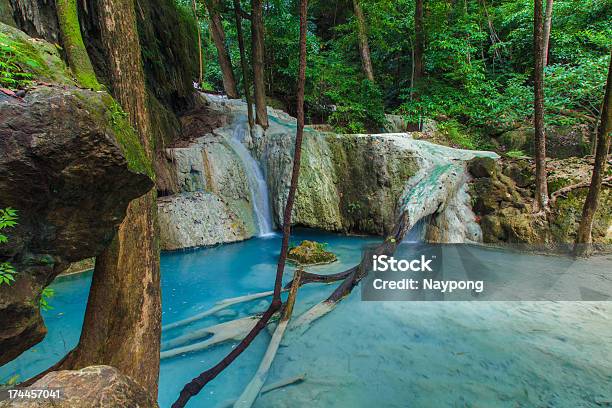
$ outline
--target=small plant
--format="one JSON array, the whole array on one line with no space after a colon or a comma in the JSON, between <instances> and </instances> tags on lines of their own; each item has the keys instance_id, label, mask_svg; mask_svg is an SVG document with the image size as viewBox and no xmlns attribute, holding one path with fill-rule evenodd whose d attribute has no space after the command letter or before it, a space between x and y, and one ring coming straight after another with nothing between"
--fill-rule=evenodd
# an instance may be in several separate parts
<instances>
[{"instance_id":1,"label":"small plant","mask_svg":"<svg viewBox=\"0 0 612 408\"><path fill-rule=\"evenodd\" d=\"M39 302L40 309L44 311L52 310L54 308L50 305L49 301L55 294L55 293L54 289L47 287L48 288L44 288L41 294Z\"/></svg>"},{"instance_id":2,"label":"small plant","mask_svg":"<svg viewBox=\"0 0 612 408\"><path fill-rule=\"evenodd\" d=\"M30 84L32 79L32 75L26 72L19 66L18 61L19 57L22 57L17 47L9 41L8 37L0 33L0 86L14 89L24 87ZM34 61L27 61L34 64Z\"/></svg>"},{"instance_id":3,"label":"small plant","mask_svg":"<svg viewBox=\"0 0 612 408\"><path fill-rule=\"evenodd\" d=\"M521 158L526 157L526 154L521 150L511 150L507 152L506 151L505 155L510 158Z\"/></svg>"},{"instance_id":4,"label":"small plant","mask_svg":"<svg viewBox=\"0 0 612 408\"><path fill-rule=\"evenodd\" d=\"M5 209L0 209L0 230L7 228L14 228L17 224L17 211L9 207ZM10 262L2 262L0 265L0 285L4 284L9 285L15 281L15 275L18 274ZM0 232L0 243L8 243L8 237Z\"/></svg>"}]
</instances>

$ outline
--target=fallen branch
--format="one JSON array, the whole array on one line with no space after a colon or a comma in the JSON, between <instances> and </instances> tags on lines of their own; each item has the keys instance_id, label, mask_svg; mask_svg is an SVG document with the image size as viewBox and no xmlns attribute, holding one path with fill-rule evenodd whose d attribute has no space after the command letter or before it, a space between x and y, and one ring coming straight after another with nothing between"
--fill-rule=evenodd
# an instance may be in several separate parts
<instances>
[{"instance_id":1,"label":"fallen branch","mask_svg":"<svg viewBox=\"0 0 612 408\"><path fill-rule=\"evenodd\" d=\"M273 295L274 291L263 292L254 294L241 296L233 298L229 298L218 302L210 309L176 322L163 326L162 331L180 327L214 314L230 306L266 297Z\"/></svg>"},{"instance_id":2,"label":"fallen branch","mask_svg":"<svg viewBox=\"0 0 612 408\"><path fill-rule=\"evenodd\" d=\"M316 274L303 271L302 272L300 283L300 286L310 283L332 283L341 280L345 279L352 271L355 267L350 269L339 273L324 275ZM293 283L293 279L285 285L285 290L289 289Z\"/></svg>"},{"instance_id":3,"label":"fallen branch","mask_svg":"<svg viewBox=\"0 0 612 408\"><path fill-rule=\"evenodd\" d=\"M279 323L274 333L262 360L256 373L234 405L234 408L251 408L253 404L259 395L262 388L266 380L272 363L276 355L284 334L288 325L293 309L298 289L300 286L301 275L302 271L298 269L295 272L294 277L288 298L286 303Z\"/></svg>"},{"instance_id":4,"label":"fallen branch","mask_svg":"<svg viewBox=\"0 0 612 408\"><path fill-rule=\"evenodd\" d=\"M381 244L371 251L366 251L360 263L356 266L348 270L349 273L344 280L327 299L315 305L296 319L295 326L300 328L303 333L310 327L311 323L333 310L338 302L351 293L353 289L368 273L370 268L369 266L373 255L392 255L411 227L407 212L403 212L395 226L391 235Z\"/></svg>"},{"instance_id":5,"label":"fallen branch","mask_svg":"<svg viewBox=\"0 0 612 408\"><path fill-rule=\"evenodd\" d=\"M169 350L163 351L159 354L162 360L183 354L202 350L230 340L243 340L246 336L254 327L258 321L258 317L246 317L195 331L164 343L164 347L174 347ZM177 347L190 341L202 338L208 337L206 340L186 346L181 347Z\"/></svg>"},{"instance_id":6,"label":"fallen branch","mask_svg":"<svg viewBox=\"0 0 612 408\"><path fill-rule=\"evenodd\" d=\"M262 395L275 390L291 385L298 384L305 381L305 374L297 376L278 381L271 384L262 388L260 395ZM232 400L221 403L217 408L229 408L233 407L237 400Z\"/></svg>"},{"instance_id":7,"label":"fallen branch","mask_svg":"<svg viewBox=\"0 0 612 408\"><path fill-rule=\"evenodd\" d=\"M570 192L576 189L583 188L588 188L592 182L590 181L578 183L564 187L554 192L551 196L550 205L554 205L557 199L562 196L566 196ZM612 177L607 177L602 181L602 185L608 187L612 188Z\"/></svg>"}]
</instances>

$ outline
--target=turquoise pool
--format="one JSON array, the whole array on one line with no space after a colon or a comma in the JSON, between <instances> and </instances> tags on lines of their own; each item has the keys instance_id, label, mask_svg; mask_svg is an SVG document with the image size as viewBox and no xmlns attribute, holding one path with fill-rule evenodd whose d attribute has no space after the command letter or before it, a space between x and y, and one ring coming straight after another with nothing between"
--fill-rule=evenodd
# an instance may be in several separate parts
<instances>
[{"instance_id":1,"label":"turquoise pool","mask_svg":"<svg viewBox=\"0 0 612 408\"><path fill-rule=\"evenodd\" d=\"M511 407L521 406L590 407L612 402L612 304L604 302L448 302L361 302L357 289L333 311L305 332L289 331L272 366L269 383L303 374L307 380L300 384L273 391L259 398L256 407L444 407L448 406ZM272 236L224 246L162 254L163 323L167 324L206 310L222 299L268 290L272 285L281 236ZM78 340L92 273L58 278L53 284L56 294L51 303L54 309L43 313L50 332L44 341L0 369L0 383L17 374L23 379L39 372L60 359ZM265 331L238 360L190 402L190 407L215 407L238 396L255 371L267 345L269 334ZM227 343L214 348L165 360L161 364L159 403L168 408L184 383L223 357L235 343ZM325 242L339 257L339 262L311 269L332 272L340 271L359 260L361 247L377 240L365 237L348 237L298 229L293 241L312 239ZM230 308L206 319L164 334L162 339L167 340L189 331L261 311L267 306L267 300L260 299ZM326 285L310 285L299 291L296 315L325 297L333 288Z\"/></svg>"}]
</instances>

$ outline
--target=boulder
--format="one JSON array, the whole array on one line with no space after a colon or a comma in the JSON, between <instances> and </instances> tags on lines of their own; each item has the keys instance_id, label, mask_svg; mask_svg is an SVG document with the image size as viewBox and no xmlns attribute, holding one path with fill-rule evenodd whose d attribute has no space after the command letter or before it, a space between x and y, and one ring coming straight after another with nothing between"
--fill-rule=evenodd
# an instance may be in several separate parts
<instances>
[{"instance_id":1,"label":"boulder","mask_svg":"<svg viewBox=\"0 0 612 408\"><path fill-rule=\"evenodd\" d=\"M7 400L0 403L0 408L16 407L21 408L40 408L45 407L68 408L157 408L158 405L153 397L141 386L129 377L122 374L114 368L109 366L92 366L77 370L52 371L23 391L42 390L59 391L60 398L42 398L32 399L22 398L11 401Z\"/></svg>"},{"instance_id":2,"label":"boulder","mask_svg":"<svg viewBox=\"0 0 612 408\"><path fill-rule=\"evenodd\" d=\"M299 265L314 265L331 263L336 261L337 259L336 255L326 250L324 244L314 241L304 240L299 245L290 248L287 254L287 259Z\"/></svg>"},{"instance_id":3,"label":"boulder","mask_svg":"<svg viewBox=\"0 0 612 408\"><path fill-rule=\"evenodd\" d=\"M17 271L16 280L12 285L0 284L0 365L11 360L30 347L42 340L46 332L38 307L41 290L72 262L98 255L112 239L130 201L148 191L153 185L150 175L150 165L134 133L110 96L104 92L95 92L72 87L45 86L29 90L23 99L5 96L0 97L0 208L12 207L18 211L18 226L3 231L9 238L8 243L0 245L0 261L10 261Z\"/></svg>"}]
</instances>

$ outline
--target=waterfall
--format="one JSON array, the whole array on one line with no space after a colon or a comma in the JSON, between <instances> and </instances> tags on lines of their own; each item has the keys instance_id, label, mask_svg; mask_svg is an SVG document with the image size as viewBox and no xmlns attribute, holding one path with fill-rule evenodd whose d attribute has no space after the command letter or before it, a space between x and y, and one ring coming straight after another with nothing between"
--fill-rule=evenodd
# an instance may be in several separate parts
<instances>
[{"instance_id":1,"label":"waterfall","mask_svg":"<svg viewBox=\"0 0 612 408\"><path fill-rule=\"evenodd\" d=\"M248 131L248 126L244 118L235 125L231 138L227 138L229 143L242 162L248 181L253 209L258 229L258 236L269 236L273 234L271 209L269 201L267 183L259 164L253 157L247 148L244 144Z\"/></svg>"}]
</instances>

